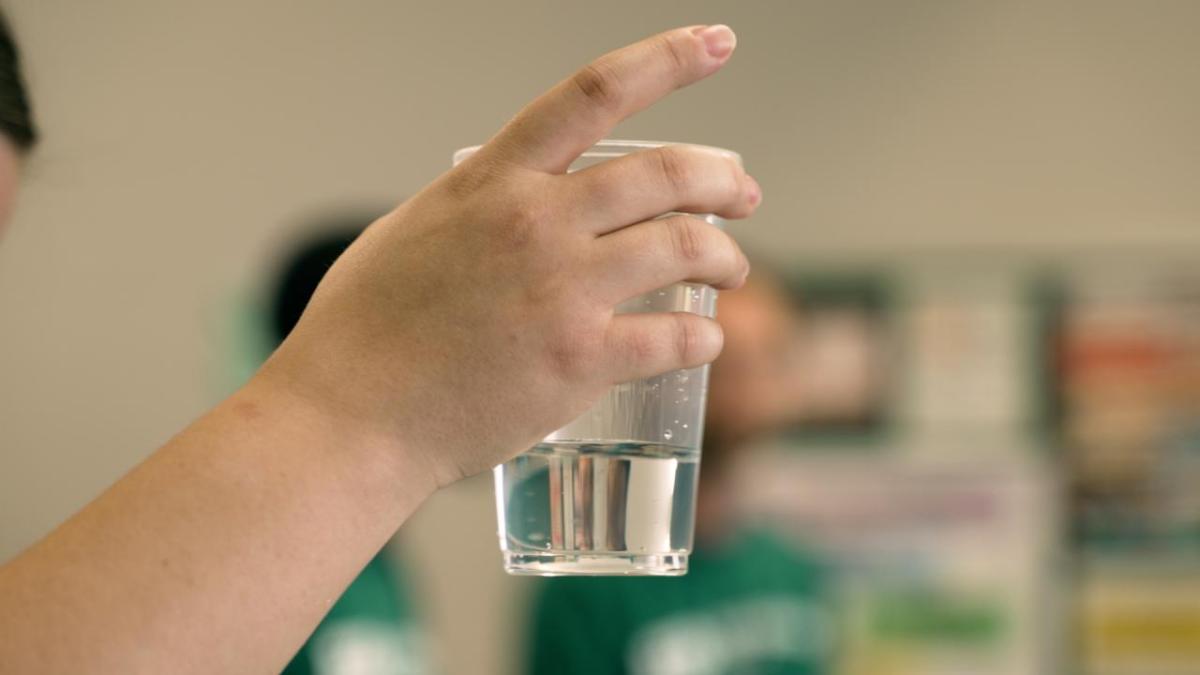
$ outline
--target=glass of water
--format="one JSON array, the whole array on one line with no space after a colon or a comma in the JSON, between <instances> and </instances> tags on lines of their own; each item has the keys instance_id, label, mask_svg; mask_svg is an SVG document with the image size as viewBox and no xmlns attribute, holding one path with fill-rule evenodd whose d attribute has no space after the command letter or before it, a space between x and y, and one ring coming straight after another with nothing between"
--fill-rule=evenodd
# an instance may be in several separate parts
<instances>
[{"instance_id":1,"label":"glass of water","mask_svg":"<svg viewBox=\"0 0 1200 675\"><path fill-rule=\"evenodd\" d=\"M693 543L694 513L709 366L701 366L614 386L582 416L546 437L542 442L494 470L500 545L507 573L527 575L683 575ZM714 317L717 291L703 284L680 283L628 300L616 308L619 313L684 311ZM668 145L660 142L607 140L596 144L569 167L573 171L634 152ZM455 152L455 165L477 150L478 145ZM699 215L712 224L721 225L722 220L713 215ZM718 150L740 160L735 152Z\"/></svg>"}]
</instances>

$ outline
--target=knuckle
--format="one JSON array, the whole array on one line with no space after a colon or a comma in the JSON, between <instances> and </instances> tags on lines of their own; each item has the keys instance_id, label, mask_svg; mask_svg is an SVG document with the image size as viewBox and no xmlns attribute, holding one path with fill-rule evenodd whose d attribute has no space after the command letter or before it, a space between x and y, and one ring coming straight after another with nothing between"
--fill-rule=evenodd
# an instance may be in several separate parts
<instances>
[{"instance_id":1,"label":"knuckle","mask_svg":"<svg viewBox=\"0 0 1200 675\"><path fill-rule=\"evenodd\" d=\"M510 249L524 249L543 241L547 233L552 230L555 210L545 197L518 192L511 195L504 218L500 224L500 233Z\"/></svg>"},{"instance_id":2,"label":"knuckle","mask_svg":"<svg viewBox=\"0 0 1200 675\"><path fill-rule=\"evenodd\" d=\"M500 225L500 236L506 247L509 250L526 248L537 238L539 226L537 214L522 204L513 204L511 215Z\"/></svg>"},{"instance_id":3,"label":"knuckle","mask_svg":"<svg viewBox=\"0 0 1200 675\"><path fill-rule=\"evenodd\" d=\"M700 226L693 218L685 216L675 216L666 221L673 253L676 259L684 263L693 263L704 258L709 248L706 242L704 233Z\"/></svg>"},{"instance_id":4,"label":"knuckle","mask_svg":"<svg viewBox=\"0 0 1200 675\"><path fill-rule=\"evenodd\" d=\"M558 376L567 380L578 380L590 376L596 371L602 348L599 332L590 323L573 318L564 318L553 331L546 347L551 367Z\"/></svg>"},{"instance_id":5,"label":"knuckle","mask_svg":"<svg viewBox=\"0 0 1200 675\"><path fill-rule=\"evenodd\" d=\"M672 34L662 34L655 42L655 47L660 54L669 62L673 70L677 72L683 72L690 68L688 51L684 47Z\"/></svg>"},{"instance_id":6,"label":"knuckle","mask_svg":"<svg viewBox=\"0 0 1200 675\"><path fill-rule=\"evenodd\" d=\"M667 147L653 151L653 157L656 162L655 168L668 188L676 193L684 193L690 185L693 172L685 154L680 149Z\"/></svg>"},{"instance_id":7,"label":"knuckle","mask_svg":"<svg viewBox=\"0 0 1200 675\"><path fill-rule=\"evenodd\" d=\"M586 358L576 343L568 340L559 340L551 343L548 348L548 354L552 368L555 373L567 379L574 379L574 375L580 370L580 365Z\"/></svg>"},{"instance_id":8,"label":"knuckle","mask_svg":"<svg viewBox=\"0 0 1200 675\"><path fill-rule=\"evenodd\" d=\"M512 219L516 222L531 229L537 229L547 224L550 219L549 210L542 199L532 196L522 196L517 197L513 205Z\"/></svg>"},{"instance_id":9,"label":"knuckle","mask_svg":"<svg viewBox=\"0 0 1200 675\"><path fill-rule=\"evenodd\" d=\"M567 176L567 180L576 182L581 185L580 193L584 195L587 202L591 204L600 204L604 205L618 203L628 198L629 186L631 182L629 172L624 169L610 173L581 171Z\"/></svg>"},{"instance_id":10,"label":"knuckle","mask_svg":"<svg viewBox=\"0 0 1200 675\"><path fill-rule=\"evenodd\" d=\"M509 229L505 231L505 240L509 247L515 249L523 249L529 247L537 238L538 232L532 221L526 220L517 220L512 223Z\"/></svg>"},{"instance_id":11,"label":"knuckle","mask_svg":"<svg viewBox=\"0 0 1200 675\"><path fill-rule=\"evenodd\" d=\"M675 316L675 353L678 363L689 363L693 361L698 348L700 338L697 325L691 316L680 313Z\"/></svg>"},{"instance_id":12,"label":"knuckle","mask_svg":"<svg viewBox=\"0 0 1200 675\"><path fill-rule=\"evenodd\" d=\"M618 108L622 105L623 95L618 80L611 70L598 61L584 67L571 78L571 82L584 98L589 103L604 110L613 110Z\"/></svg>"},{"instance_id":13,"label":"knuckle","mask_svg":"<svg viewBox=\"0 0 1200 675\"><path fill-rule=\"evenodd\" d=\"M660 351L659 342L651 332L637 331L631 333L626 339L625 347L631 360L636 363L652 362Z\"/></svg>"},{"instance_id":14,"label":"knuckle","mask_svg":"<svg viewBox=\"0 0 1200 675\"><path fill-rule=\"evenodd\" d=\"M739 195L742 193L745 180L745 171L740 162L733 158L727 157L724 160L726 168L726 187L730 195Z\"/></svg>"},{"instance_id":15,"label":"knuckle","mask_svg":"<svg viewBox=\"0 0 1200 675\"><path fill-rule=\"evenodd\" d=\"M741 276L748 271L748 261L742 253L740 248L732 236L725 232L721 232L719 251L720 259L723 268L729 271L735 276Z\"/></svg>"},{"instance_id":16,"label":"knuckle","mask_svg":"<svg viewBox=\"0 0 1200 675\"><path fill-rule=\"evenodd\" d=\"M466 201L476 196L495 180L500 173L499 168L492 163L476 155L444 174L442 183L451 198L457 201Z\"/></svg>"}]
</instances>

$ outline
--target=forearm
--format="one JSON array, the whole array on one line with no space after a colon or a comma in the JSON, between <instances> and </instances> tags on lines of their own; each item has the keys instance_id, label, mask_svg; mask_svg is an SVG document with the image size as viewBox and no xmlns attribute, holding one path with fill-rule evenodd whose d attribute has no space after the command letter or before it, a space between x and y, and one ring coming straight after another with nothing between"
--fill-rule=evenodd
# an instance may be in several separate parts
<instances>
[{"instance_id":1,"label":"forearm","mask_svg":"<svg viewBox=\"0 0 1200 675\"><path fill-rule=\"evenodd\" d=\"M60 528L0 570L0 664L6 672L278 672L354 576L434 487L387 440L366 438L308 402L256 381L201 418Z\"/></svg>"}]
</instances>

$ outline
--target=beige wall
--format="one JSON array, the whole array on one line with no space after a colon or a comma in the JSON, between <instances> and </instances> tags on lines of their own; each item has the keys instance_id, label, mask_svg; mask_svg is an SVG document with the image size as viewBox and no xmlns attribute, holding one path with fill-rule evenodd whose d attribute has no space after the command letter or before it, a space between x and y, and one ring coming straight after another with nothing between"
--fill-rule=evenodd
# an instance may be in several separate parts
<instances>
[{"instance_id":1,"label":"beige wall","mask_svg":"<svg viewBox=\"0 0 1200 675\"><path fill-rule=\"evenodd\" d=\"M312 211L400 200L445 168L451 149L484 138L520 104L590 56L655 30L689 22L730 22L740 33L739 55L724 73L626 124L617 135L703 141L739 149L766 190L766 205L754 224L736 227L740 237L759 249L823 258L879 257L907 251L983 246L1035 252L1136 244L1200 246L1200 3L1190 2L716 2L459 2L224 0L206 2L11 0L6 5L25 50L45 143L28 169L22 205L0 252L0 559L9 557L77 508L214 401L226 352L221 336L232 302L258 280L270 253ZM419 576L428 583L432 621L443 640L466 638L474 647L443 650L447 672L486 672L515 625L500 621L520 587L497 572L488 482L479 479L434 498L404 535Z\"/></svg>"}]
</instances>

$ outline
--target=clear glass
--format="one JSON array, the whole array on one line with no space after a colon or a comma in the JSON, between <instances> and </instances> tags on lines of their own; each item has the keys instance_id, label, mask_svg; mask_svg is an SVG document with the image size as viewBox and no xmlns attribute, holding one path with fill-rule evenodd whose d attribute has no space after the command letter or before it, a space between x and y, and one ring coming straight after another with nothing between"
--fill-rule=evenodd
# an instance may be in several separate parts
<instances>
[{"instance_id":1,"label":"clear glass","mask_svg":"<svg viewBox=\"0 0 1200 675\"><path fill-rule=\"evenodd\" d=\"M693 543L694 513L708 375L707 365L619 385L608 391L591 409L516 458L494 469L500 545L507 573L530 575L683 575ZM616 309L620 313L684 311L714 317L717 292L706 285L681 283L630 299ZM573 171L634 152L668 145L660 142L607 140L596 144L569 168ZM453 163L462 162L479 146L456 151ZM723 221L712 214L700 216L719 227Z\"/></svg>"}]
</instances>

